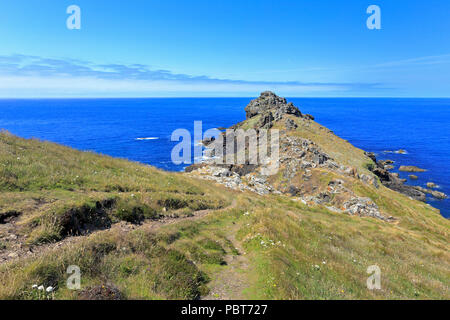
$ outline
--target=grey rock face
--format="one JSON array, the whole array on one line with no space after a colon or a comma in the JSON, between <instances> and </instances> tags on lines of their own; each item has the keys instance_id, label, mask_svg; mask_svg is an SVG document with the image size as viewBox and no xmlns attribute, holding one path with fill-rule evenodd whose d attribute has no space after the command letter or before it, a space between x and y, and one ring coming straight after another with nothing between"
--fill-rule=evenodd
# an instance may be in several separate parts
<instances>
[{"instance_id":1,"label":"grey rock face","mask_svg":"<svg viewBox=\"0 0 450 320\"><path fill-rule=\"evenodd\" d=\"M261 93L260 97L250 102L245 109L246 113L246 118L249 119L257 115L266 113L268 111L275 111L275 119L280 120L283 114L290 114L301 117L301 113L299 109L295 107L292 103L287 103L286 99L278 96L271 92L268 91Z\"/></svg>"},{"instance_id":2,"label":"grey rock face","mask_svg":"<svg viewBox=\"0 0 450 320\"><path fill-rule=\"evenodd\" d=\"M259 121L258 126L260 128L266 129L270 129L273 125L274 117L272 113L272 112L269 111L263 115Z\"/></svg>"},{"instance_id":3,"label":"grey rock face","mask_svg":"<svg viewBox=\"0 0 450 320\"><path fill-rule=\"evenodd\" d=\"M372 217L377 218L383 220L389 220L389 218L384 217L380 212L378 206L369 198L355 197L350 200L344 204L345 212L349 213L350 215L354 215L366 217Z\"/></svg>"},{"instance_id":4,"label":"grey rock face","mask_svg":"<svg viewBox=\"0 0 450 320\"><path fill-rule=\"evenodd\" d=\"M294 130L299 126L291 119L286 119L285 124L287 130Z\"/></svg>"}]
</instances>

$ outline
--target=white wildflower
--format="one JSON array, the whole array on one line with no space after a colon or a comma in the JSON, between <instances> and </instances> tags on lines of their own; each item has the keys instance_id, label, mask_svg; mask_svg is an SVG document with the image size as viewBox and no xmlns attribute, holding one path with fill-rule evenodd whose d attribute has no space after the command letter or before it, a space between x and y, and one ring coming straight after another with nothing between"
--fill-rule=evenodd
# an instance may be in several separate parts
<instances>
[{"instance_id":1,"label":"white wildflower","mask_svg":"<svg viewBox=\"0 0 450 320\"><path fill-rule=\"evenodd\" d=\"M54 290L55 289L51 286L50 286L46 288L46 292L49 293L53 292Z\"/></svg>"},{"instance_id":2,"label":"white wildflower","mask_svg":"<svg viewBox=\"0 0 450 320\"><path fill-rule=\"evenodd\" d=\"M35 283L33 286L32 284L32 289L37 289L38 287L37 283L36 285Z\"/></svg>"},{"instance_id":3,"label":"white wildflower","mask_svg":"<svg viewBox=\"0 0 450 320\"><path fill-rule=\"evenodd\" d=\"M42 290L41 291L45 290L44 286L42 285L41 284L38 288L38 290Z\"/></svg>"}]
</instances>

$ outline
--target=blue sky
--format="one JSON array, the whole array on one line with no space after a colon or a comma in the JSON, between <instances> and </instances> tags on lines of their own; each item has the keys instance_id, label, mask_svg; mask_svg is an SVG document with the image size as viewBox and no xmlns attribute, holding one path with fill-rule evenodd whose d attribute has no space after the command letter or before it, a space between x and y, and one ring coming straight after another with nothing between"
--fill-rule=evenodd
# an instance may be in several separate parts
<instances>
[{"instance_id":1,"label":"blue sky","mask_svg":"<svg viewBox=\"0 0 450 320\"><path fill-rule=\"evenodd\" d=\"M0 2L0 97L141 97L164 96L254 96L265 90L273 90L284 96L343 97L450 97L450 0L369 0L280 0L276 1L262 0L133 0L129 1L99 0L16 0ZM81 8L81 30L69 30L66 26L66 7L74 4ZM370 30L366 27L367 7L374 4L381 8L381 30Z\"/></svg>"}]
</instances>

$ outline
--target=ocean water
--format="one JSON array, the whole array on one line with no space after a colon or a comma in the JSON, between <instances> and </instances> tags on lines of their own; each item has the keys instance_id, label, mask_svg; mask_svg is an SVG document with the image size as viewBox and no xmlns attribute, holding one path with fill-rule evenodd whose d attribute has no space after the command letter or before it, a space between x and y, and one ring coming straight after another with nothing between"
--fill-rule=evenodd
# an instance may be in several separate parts
<instances>
[{"instance_id":1,"label":"ocean water","mask_svg":"<svg viewBox=\"0 0 450 320\"><path fill-rule=\"evenodd\" d=\"M203 121L203 131L216 127L228 127L245 119L244 108L252 98L156 98L154 99L48 99L26 100L0 100L0 127L20 136L28 138L33 137L55 142L83 150L87 150L146 163L166 170L181 171L186 165L174 165L171 161L171 150L178 143L170 141L173 130L181 128L193 131L194 121ZM424 186L428 182L434 182L440 186L440 191L450 194L450 99L392 99L328 98L289 98L302 112L314 115L317 121L354 145L367 151L376 152L378 159L391 159L396 161L396 169L400 165L414 165L427 169L425 173L418 173L419 180L407 183ZM440 209L443 216L450 217L450 200L436 200L429 197L429 203ZM383 151L405 149L407 154L402 155ZM407 178L408 173L400 172L401 176Z\"/></svg>"}]
</instances>

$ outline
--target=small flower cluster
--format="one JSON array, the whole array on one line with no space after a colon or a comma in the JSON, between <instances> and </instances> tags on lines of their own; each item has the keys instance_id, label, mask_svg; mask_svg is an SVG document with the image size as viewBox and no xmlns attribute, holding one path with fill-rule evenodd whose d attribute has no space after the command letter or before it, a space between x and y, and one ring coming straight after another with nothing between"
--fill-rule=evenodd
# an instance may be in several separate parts
<instances>
[{"instance_id":1,"label":"small flower cluster","mask_svg":"<svg viewBox=\"0 0 450 320\"><path fill-rule=\"evenodd\" d=\"M52 299L54 298L54 294L55 288L51 286L46 287L43 285L39 285L36 284L32 285L32 290L33 288L32 295L35 297L40 300L45 299Z\"/></svg>"},{"instance_id":2,"label":"small flower cluster","mask_svg":"<svg viewBox=\"0 0 450 320\"><path fill-rule=\"evenodd\" d=\"M257 239L260 245L264 248L268 248L276 246L281 246L285 247L285 244L281 244L283 243L280 241L275 242L275 241L270 239L266 240L264 240L263 236L259 233L256 234L248 238L247 241L251 241L252 240Z\"/></svg>"}]
</instances>

